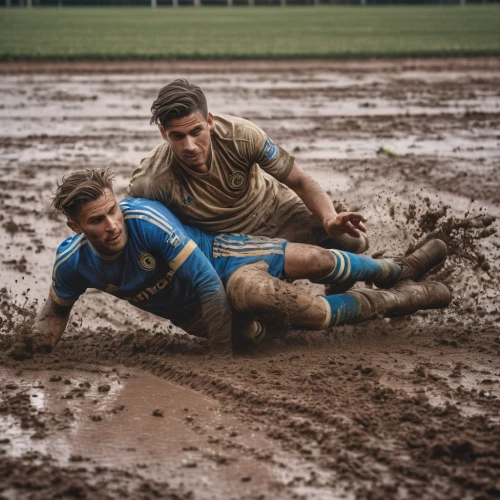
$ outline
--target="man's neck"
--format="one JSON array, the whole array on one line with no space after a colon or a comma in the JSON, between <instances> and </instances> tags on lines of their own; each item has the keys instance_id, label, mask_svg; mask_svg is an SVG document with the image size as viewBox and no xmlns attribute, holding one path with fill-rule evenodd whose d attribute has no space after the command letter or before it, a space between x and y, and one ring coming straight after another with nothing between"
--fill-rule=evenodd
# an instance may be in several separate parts
<instances>
[{"instance_id":1,"label":"man's neck","mask_svg":"<svg viewBox=\"0 0 500 500\"><path fill-rule=\"evenodd\" d=\"M212 157L213 151L213 147L211 144L210 148L210 152L208 157L207 162L202 165L195 167L190 166L186 164L183 160L175 155L176 158L178 162L182 164L187 169L199 174L205 174L209 172L211 167Z\"/></svg>"},{"instance_id":2,"label":"man's neck","mask_svg":"<svg viewBox=\"0 0 500 500\"><path fill-rule=\"evenodd\" d=\"M202 174L210 172L209 171L209 167L205 164L202 165L197 167L188 167L189 169L194 171L194 172Z\"/></svg>"}]
</instances>

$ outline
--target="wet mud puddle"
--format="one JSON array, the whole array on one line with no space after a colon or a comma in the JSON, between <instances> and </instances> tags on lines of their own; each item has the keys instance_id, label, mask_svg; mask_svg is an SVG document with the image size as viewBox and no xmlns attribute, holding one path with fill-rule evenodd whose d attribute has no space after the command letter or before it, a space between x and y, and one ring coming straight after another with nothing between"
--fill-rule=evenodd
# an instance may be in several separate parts
<instances>
[{"instance_id":1,"label":"wet mud puddle","mask_svg":"<svg viewBox=\"0 0 500 500\"><path fill-rule=\"evenodd\" d=\"M333 492L306 487L311 466L298 458L276 454L276 444L261 431L253 430L221 411L216 400L145 373L90 372L78 370L25 371L21 373L0 369L0 451L14 457L32 451L50 455L62 465L113 467L140 473L143 478L166 482L171 485L192 488L196 493L196 498L214 498L215 490L217 498L236 498L243 490L247 496L267 490L276 498L282 498L284 484L288 484L286 499L291 489L310 498L328 498Z\"/></svg>"}]
</instances>

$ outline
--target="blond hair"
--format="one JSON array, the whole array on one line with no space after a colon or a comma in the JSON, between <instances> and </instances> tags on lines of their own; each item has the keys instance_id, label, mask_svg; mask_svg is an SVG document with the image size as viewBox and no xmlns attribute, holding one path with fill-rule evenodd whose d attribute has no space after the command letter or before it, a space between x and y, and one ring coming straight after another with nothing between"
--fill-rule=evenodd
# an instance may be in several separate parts
<instances>
[{"instance_id":1,"label":"blond hair","mask_svg":"<svg viewBox=\"0 0 500 500\"><path fill-rule=\"evenodd\" d=\"M91 201L95 201L103 195L105 189L112 189L112 185L115 175L109 167L105 169L89 169L74 172L67 176L62 178L58 185L56 192L52 201L52 205L56 211L65 215L70 219L75 219L82 205Z\"/></svg>"}]
</instances>

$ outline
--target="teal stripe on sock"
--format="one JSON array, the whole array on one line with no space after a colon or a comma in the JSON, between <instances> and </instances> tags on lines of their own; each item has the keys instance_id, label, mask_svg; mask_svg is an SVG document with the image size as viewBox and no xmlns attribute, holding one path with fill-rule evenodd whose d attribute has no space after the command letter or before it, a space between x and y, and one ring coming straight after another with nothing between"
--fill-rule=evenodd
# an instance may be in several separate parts
<instances>
[{"instance_id":1,"label":"teal stripe on sock","mask_svg":"<svg viewBox=\"0 0 500 500\"><path fill-rule=\"evenodd\" d=\"M388 259L381 261L365 256L361 256L347 252L332 250L336 260L335 267L331 273L317 282L323 284L348 283L353 283L357 281L374 281L389 274L399 272L399 266Z\"/></svg>"}]
</instances>

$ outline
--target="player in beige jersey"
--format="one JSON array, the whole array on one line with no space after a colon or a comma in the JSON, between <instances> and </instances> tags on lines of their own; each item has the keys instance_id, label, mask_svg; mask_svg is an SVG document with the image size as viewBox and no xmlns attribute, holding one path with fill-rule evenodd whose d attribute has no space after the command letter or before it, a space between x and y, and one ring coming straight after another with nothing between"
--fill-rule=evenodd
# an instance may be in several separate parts
<instances>
[{"instance_id":1,"label":"player in beige jersey","mask_svg":"<svg viewBox=\"0 0 500 500\"><path fill-rule=\"evenodd\" d=\"M228 232L282 238L294 242L312 244L360 253L367 249L363 215L353 212L337 213L327 193L297 165L293 156L272 141L259 127L244 119L226 115L212 115L208 110L206 99L200 88L184 80L176 80L160 90L158 97L153 103L151 123L156 123L165 141L157 146L142 162L134 173L128 189L129 196L147 198L163 202L182 222L210 232Z\"/></svg>"}]
</instances>

